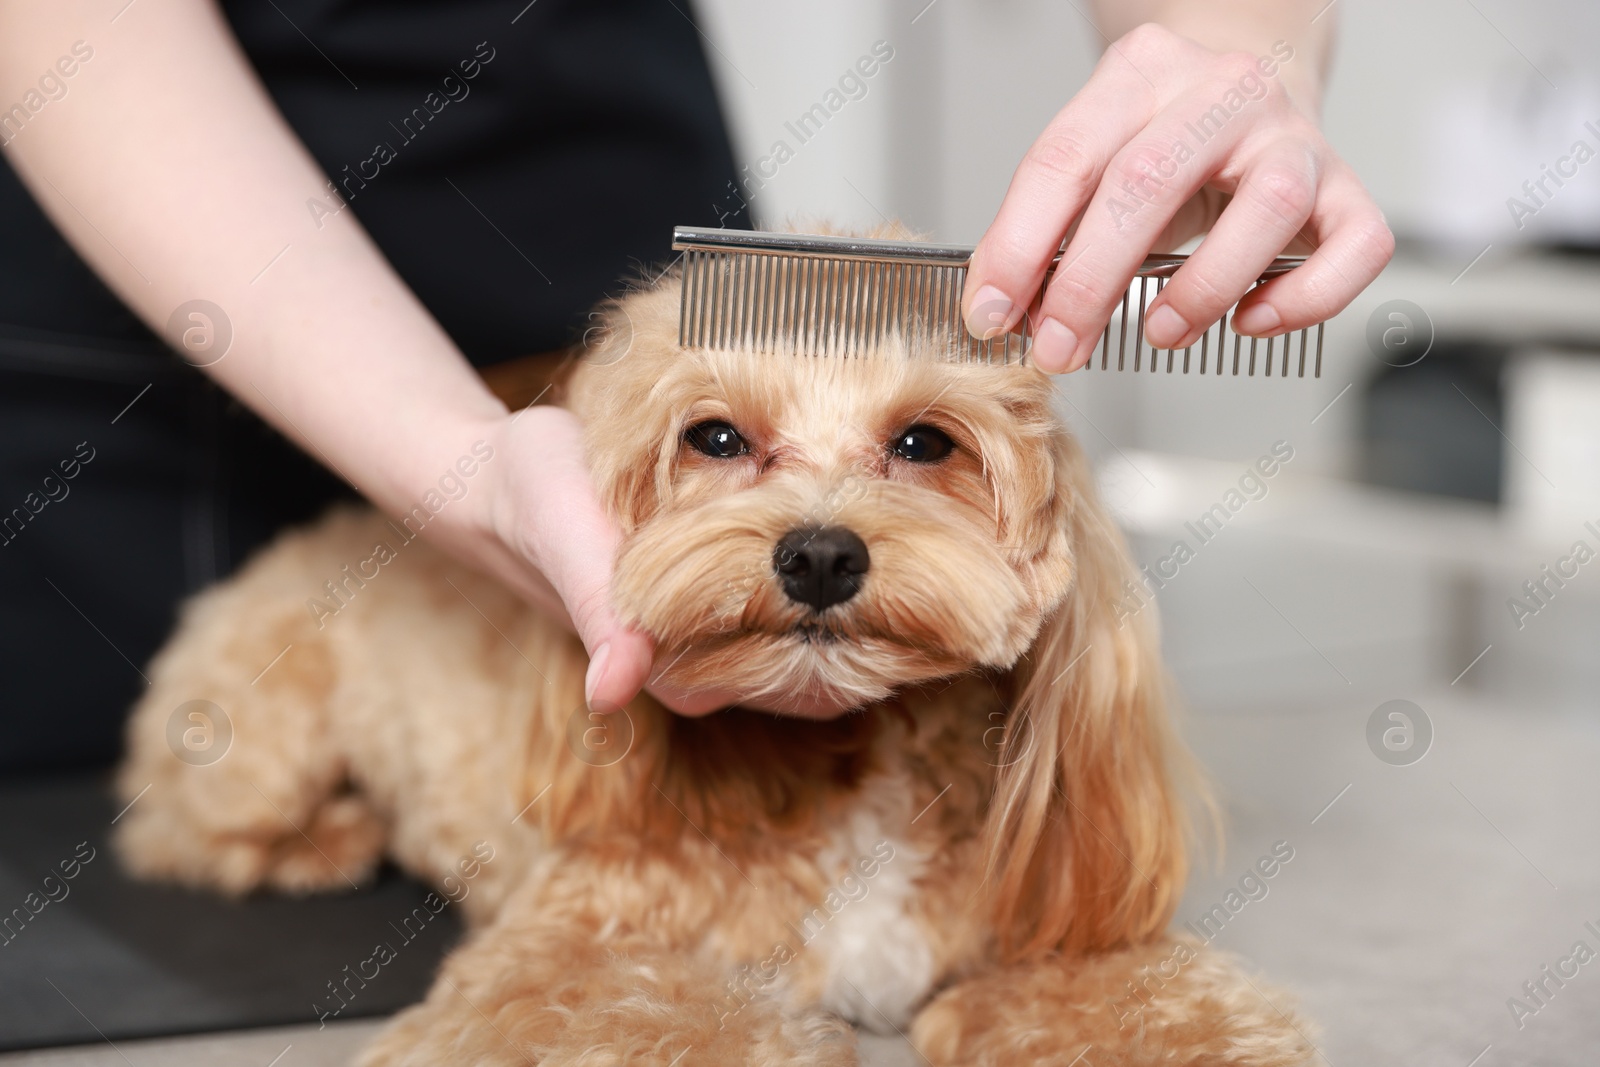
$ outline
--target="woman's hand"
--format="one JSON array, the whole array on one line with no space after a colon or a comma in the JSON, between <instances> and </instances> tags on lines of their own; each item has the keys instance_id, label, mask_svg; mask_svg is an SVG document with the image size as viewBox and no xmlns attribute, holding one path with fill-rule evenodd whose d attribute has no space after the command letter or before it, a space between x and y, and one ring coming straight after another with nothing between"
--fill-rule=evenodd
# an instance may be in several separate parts
<instances>
[{"instance_id":1,"label":"woman's hand","mask_svg":"<svg viewBox=\"0 0 1600 1067\"><path fill-rule=\"evenodd\" d=\"M610 578L619 536L599 501L583 459L581 429L576 417L560 407L536 406L464 428L456 435L463 444L481 441L493 450L463 502L442 511L426 529L431 542L499 581L553 617L567 621L591 655L586 680L586 701L602 711L623 705L644 687L655 651L649 637L623 624L610 599ZM426 482L427 472L419 472L418 484Z\"/></svg>"},{"instance_id":2,"label":"woman's hand","mask_svg":"<svg viewBox=\"0 0 1600 1067\"><path fill-rule=\"evenodd\" d=\"M702 715L741 701L738 693L714 690L684 690L650 679L656 648L649 636L625 623L613 604L610 579L621 536L601 505L584 460L581 427L576 415L558 407L535 406L459 434L463 440L480 438L494 448L493 459L483 466L488 480L476 492L474 507L441 511L439 524L429 526L430 538L453 554L497 578L554 617L568 619L591 656L586 679L586 701L594 711L611 711L625 704L644 687L665 706L683 715ZM848 709L843 705L800 701L764 710L813 717L830 717Z\"/></svg>"},{"instance_id":3,"label":"woman's hand","mask_svg":"<svg viewBox=\"0 0 1600 1067\"><path fill-rule=\"evenodd\" d=\"M1169 251L1199 233L1209 235L1149 307L1144 336L1156 348L1188 347L1237 300L1239 307L1229 326L1245 335L1270 336L1312 325L1340 311L1378 274L1393 253L1393 236L1359 180L1324 139L1315 120L1325 36L1306 25L1299 52L1293 39L1276 40L1261 53L1215 51L1158 24L1140 25L1110 45L1087 84L1050 123L1020 164L995 220L975 251L962 307L970 330L980 337L1011 329L1028 313L1037 365L1050 372L1075 370L1088 360L1142 260L1151 251ZM1248 293L1261 271L1283 250L1312 252L1305 265ZM1051 260L1070 235L1057 270L1040 303L1033 303ZM1239 38L1261 41L1260 33L1240 33Z\"/></svg>"}]
</instances>

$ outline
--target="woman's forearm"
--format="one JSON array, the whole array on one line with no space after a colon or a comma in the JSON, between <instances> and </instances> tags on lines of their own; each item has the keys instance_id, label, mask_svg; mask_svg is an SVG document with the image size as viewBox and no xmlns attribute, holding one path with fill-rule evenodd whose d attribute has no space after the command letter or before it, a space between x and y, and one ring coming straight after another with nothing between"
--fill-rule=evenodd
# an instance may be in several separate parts
<instances>
[{"instance_id":1,"label":"woman's forearm","mask_svg":"<svg viewBox=\"0 0 1600 1067\"><path fill-rule=\"evenodd\" d=\"M1319 111L1323 86L1330 66L1337 8L1327 0L1093 0L1096 20L1103 35L1112 42L1142 23L1157 23L1216 52L1248 51L1258 55L1270 54L1273 43L1283 41L1294 49L1294 61L1283 65L1281 73L1297 102L1312 115Z\"/></svg>"},{"instance_id":2,"label":"woman's forearm","mask_svg":"<svg viewBox=\"0 0 1600 1067\"><path fill-rule=\"evenodd\" d=\"M117 5L38 1L0 4L0 100L18 97L79 40L94 52L69 81L67 95L43 108L17 132L5 131L8 158L56 225L108 285L155 331L164 332L169 315L184 302L200 298L219 305L232 324L233 344L206 372L278 429L303 442L382 507L404 510L470 446L476 430L505 414L453 344L379 253L350 210L313 210L312 202L339 209L323 174L277 112L214 5L206 0L165 0L135 4L111 22Z\"/></svg>"}]
</instances>

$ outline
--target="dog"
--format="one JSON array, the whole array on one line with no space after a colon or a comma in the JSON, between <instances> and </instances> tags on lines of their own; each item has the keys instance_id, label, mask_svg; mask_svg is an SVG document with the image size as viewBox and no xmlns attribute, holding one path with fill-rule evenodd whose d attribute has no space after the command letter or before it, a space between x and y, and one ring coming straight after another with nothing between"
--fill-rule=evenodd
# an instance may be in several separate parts
<instances>
[{"instance_id":1,"label":"dog","mask_svg":"<svg viewBox=\"0 0 1600 1067\"><path fill-rule=\"evenodd\" d=\"M565 627L377 513L346 508L278 539L232 578L189 602L129 723L129 753L116 781L128 810L115 843L135 875L235 893L343 891L370 878L385 857L438 887L472 878L461 904L471 935L447 960L425 1001L399 1014L362 1054L361 1065L854 1065L856 1027L905 1035L931 1065L1119 1064L1288 1066L1312 1055L1305 1022L1267 998L1224 953L1165 931L1185 882L1190 835L1188 758L1171 728L1152 610L1119 619L1116 607L1135 572L1079 447L1055 413L1051 378L1031 366L951 362L907 336L864 358L679 347L679 278L672 272L613 303L566 385L562 403L581 418L594 482L622 534L613 592L623 616L656 639L664 684L741 692L754 708L815 699L852 709L831 719L732 708L694 719L669 713L646 694L608 715L584 706L585 650ZM223 709L233 733L226 757L206 767L175 756L173 711L199 699Z\"/></svg>"}]
</instances>

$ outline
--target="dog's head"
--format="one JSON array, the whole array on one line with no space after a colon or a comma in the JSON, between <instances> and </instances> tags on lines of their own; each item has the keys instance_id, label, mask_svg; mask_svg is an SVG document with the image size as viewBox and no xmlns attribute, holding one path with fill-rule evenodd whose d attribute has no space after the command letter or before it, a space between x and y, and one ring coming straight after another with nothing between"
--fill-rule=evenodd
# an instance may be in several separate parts
<instances>
[{"instance_id":1,"label":"dog's head","mask_svg":"<svg viewBox=\"0 0 1600 1067\"><path fill-rule=\"evenodd\" d=\"M1030 366L952 363L901 345L861 358L682 348L678 343L679 283L672 276L613 305L571 384L569 404L584 420L590 464L603 500L624 534L613 587L621 612L658 641L663 680L678 687L735 690L766 708L794 711L865 704L908 685L979 668L1008 670L1009 722L985 829L989 888L1003 947L1012 953L1103 947L1154 935L1164 926L1184 881L1184 822L1172 782L1172 757L1151 611L1126 611L1135 573L1119 535L1099 505L1083 455L1051 409L1051 379Z\"/></svg>"},{"instance_id":2,"label":"dog's head","mask_svg":"<svg viewBox=\"0 0 1600 1067\"><path fill-rule=\"evenodd\" d=\"M612 307L606 332L574 382L572 403L586 423L590 458L603 498L625 534L614 585L620 609L660 644L664 680L679 687L732 689L767 707L850 706L881 699L897 687L979 667L1010 668L1069 589L1075 564L1067 531L1076 505L1074 448L1050 409L1050 380L1030 367L943 362L899 347L862 358L681 349L677 343L677 285L670 281Z\"/></svg>"}]
</instances>

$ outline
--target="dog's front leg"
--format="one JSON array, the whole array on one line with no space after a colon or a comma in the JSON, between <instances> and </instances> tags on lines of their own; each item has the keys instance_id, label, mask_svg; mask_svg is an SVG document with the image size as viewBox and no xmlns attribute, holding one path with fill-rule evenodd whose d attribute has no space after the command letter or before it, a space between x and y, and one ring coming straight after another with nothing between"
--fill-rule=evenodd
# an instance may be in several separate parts
<instances>
[{"instance_id":1,"label":"dog's front leg","mask_svg":"<svg viewBox=\"0 0 1600 1067\"><path fill-rule=\"evenodd\" d=\"M605 936L553 922L542 925L496 923L448 959L426 1001L405 1011L364 1051L359 1067L570 1067L778 1067L853 1067L858 1062L853 1032L835 1017L790 1003L778 992L729 996L732 971L683 950L671 949L642 936Z\"/></svg>"},{"instance_id":2,"label":"dog's front leg","mask_svg":"<svg viewBox=\"0 0 1600 1067\"><path fill-rule=\"evenodd\" d=\"M1298 1067L1314 1056L1310 1025L1296 1015L1280 994L1249 979L1232 958L1191 938L1082 957L1053 956L1034 963L984 970L943 991L919 1014L911 1036L919 1051L936 1067L1032 1067Z\"/></svg>"}]
</instances>

